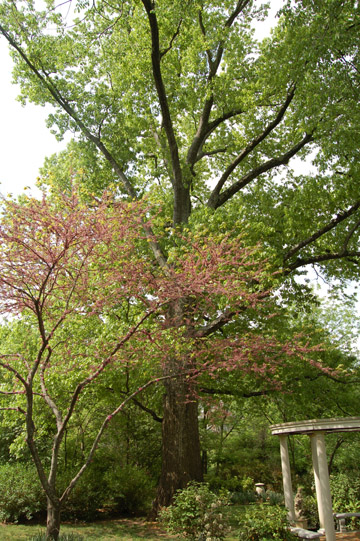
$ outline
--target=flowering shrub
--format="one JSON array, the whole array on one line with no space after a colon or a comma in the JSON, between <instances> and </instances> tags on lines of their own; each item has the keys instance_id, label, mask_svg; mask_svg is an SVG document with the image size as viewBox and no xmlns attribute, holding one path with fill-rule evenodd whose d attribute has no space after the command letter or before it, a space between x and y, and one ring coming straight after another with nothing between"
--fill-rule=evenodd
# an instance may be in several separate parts
<instances>
[{"instance_id":1,"label":"flowering shrub","mask_svg":"<svg viewBox=\"0 0 360 541\"><path fill-rule=\"evenodd\" d=\"M222 541L225 537L229 529L225 524L225 520L222 510L224 506L228 504L228 496L224 493L218 495L210 491L207 484L193 482L189 484L187 488L176 493L173 504L167 508L163 509L160 514L160 520L167 530L171 533L179 534L184 538L194 541Z\"/></svg>"}]
</instances>

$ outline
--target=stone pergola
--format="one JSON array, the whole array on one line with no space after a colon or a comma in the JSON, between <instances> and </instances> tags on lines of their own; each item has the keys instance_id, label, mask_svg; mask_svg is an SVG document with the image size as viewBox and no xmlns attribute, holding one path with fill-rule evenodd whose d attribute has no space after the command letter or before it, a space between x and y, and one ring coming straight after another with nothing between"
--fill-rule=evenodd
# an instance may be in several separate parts
<instances>
[{"instance_id":1,"label":"stone pergola","mask_svg":"<svg viewBox=\"0 0 360 541\"><path fill-rule=\"evenodd\" d=\"M287 439L289 435L304 434L309 436L311 443L312 459L319 516L320 528L325 531L326 541L336 541L332 505L329 477L325 443L325 434L332 432L353 432L360 431L360 417L349 417L347 418L337 418L297 421L278 424L270 426L272 434L279 436L280 442L281 459L284 491L285 504L289 513L289 521L295 522L295 514L289 457Z\"/></svg>"}]
</instances>

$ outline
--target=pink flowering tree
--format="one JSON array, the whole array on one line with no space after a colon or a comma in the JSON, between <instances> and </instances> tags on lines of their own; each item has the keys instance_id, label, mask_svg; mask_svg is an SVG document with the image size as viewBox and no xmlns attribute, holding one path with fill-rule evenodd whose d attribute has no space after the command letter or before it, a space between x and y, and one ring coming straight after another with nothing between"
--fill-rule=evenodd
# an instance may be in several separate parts
<instances>
[{"instance_id":1,"label":"pink flowering tree","mask_svg":"<svg viewBox=\"0 0 360 541\"><path fill-rule=\"evenodd\" d=\"M71 197L51 195L40 200L4 201L0 222L0 311L9 318L30 321L36 335L36 347L29 348L24 344L14 351L0 346L0 365L3 376L1 387L3 410L15 411L24 418L26 440L48 503L47 538L57 540L59 535L61 511L75 485L90 464L100 440L111 420L134 398L158 383L173 385L175 381L186 380L187 393L179 398L189 405L196 396L196 380L203 372L213 376L224 370L244 370L275 382L276 369L294 355L302 356L308 349L298 343L284 345L255 333L243 333L226 338L216 331L227 321L235 320L244 311L261 311L269 301L268 275L257 251L243 247L240 239L229 235L210 238L185 232L170 235L165 239L155 239L151 232L153 211L143 204L118 202L109 196L85 206L74 193ZM65 434L74 413L86 399L85 390L115 366L118 370L129 362L138 364L151 357L151 374L140 388L134 388L116 408L106 414L81 467L61 494L57 484L60 456ZM44 404L54 419L51 454L44 463L38 447L36 412ZM148 245L167 241L171 255L165 265L154 265L153 251ZM69 381L66 394L53 384L55 378ZM126 321L121 317L123 308L133 309L133 316ZM107 325L114 318L120 321L119 326L106 333Z\"/></svg>"}]
</instances>

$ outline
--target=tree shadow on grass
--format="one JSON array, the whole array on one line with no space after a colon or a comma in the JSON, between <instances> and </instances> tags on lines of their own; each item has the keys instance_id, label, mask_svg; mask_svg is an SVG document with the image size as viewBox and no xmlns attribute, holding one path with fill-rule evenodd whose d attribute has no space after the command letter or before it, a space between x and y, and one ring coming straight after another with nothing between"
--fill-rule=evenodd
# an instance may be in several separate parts
<instances>
[{"instance_id":1,"label":"tree shadow on grass","mask_svg":"<svg viewBox=\"0 0 360 541\"><path fill-rule=\"evenodd\" d=\"M147 522L143 519L116 519L118 520L101 521L88 525L77 525L74 529L80 534L94 536L94 539L106 539L107 536L114 536L113 539L120 539L124 540L129 539L146 539L150 540L163 539L175 539L178 537L169 535L154 522Z\"/></svg>"},{"instance_id":2,"label":"tree shadow on grass","mask_svg":"<svg viewBox=\"0 0 360 541\"><path fill-rule=\"evenodd\" d=\"M92 523L62 523L60 534L72 533L76 533L84 537L84 541L92 540L103 541L134 541L144 539L154 541L158 539L169 540L178 538L179 537L169 535L154 522L146 522L146 519L137 518L135 519L126 519L104 520ZM30 525L0 524L0 537L1 541L27 540L41 531L45 532L45 524L32 524Z\"/></svg>"}]
</instances>

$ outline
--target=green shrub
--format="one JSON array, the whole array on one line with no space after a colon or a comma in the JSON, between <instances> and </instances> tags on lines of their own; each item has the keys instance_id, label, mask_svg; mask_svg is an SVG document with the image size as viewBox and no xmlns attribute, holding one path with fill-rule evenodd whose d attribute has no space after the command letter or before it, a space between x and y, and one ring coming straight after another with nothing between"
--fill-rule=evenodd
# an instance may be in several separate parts
<instances>
[{"instance_id":1,"label":"green shrub","mask_svg":"<svg viewBox=\"0 0 360 541\"><path fill-rule=\"evenodd\" d=\"M360 508L360 478L352 476L350 477L345 473L341 473L331 476L330 481L333 504L333 510L340 513L353 512L358 512ZM360 528L360 521L353 517L350 521L352 529Z\"/></svg>"},{"instance_id":2,"label":"green shrub","mask_svg":"<svg viewBox=\"0 0 360 541\"><path fill-rule=\"evenodd\" d=\"M208 475L206 479L206 483L207 483L211 491L217 492L220 490L224 490L232 492L241 492L244 490L242 484L242 480L236 475L227 477L228 473L227 471L224 475L220 476L212 475ZM251 487L254 488L254 485Z\"/></svg>"},{"instance_id":3,"label":"green shrub","mask_svg":"<svg viewBox=\"0 0 360 541\"><path fill-rule=\"evenodd\" d=\"M46 512L46 499L39 481L37 477L37 473L33 465L28 466L22 463L9 463L0 465L0 521L5 522L17 522L24 519L30 519L42 512Z\"/></svg>"},{"instance_id":4,"label":"green shrub","mask_svg":"<svg viewBox=\"0 0 360 541\"><path fill-rule=\"evenodd\" d=\"M220 541L224 539L228 529L225 525L225 520L221 509L228 504L228 498L225 494L220 496L210 491L208 485L203 483L190 483L186 489L176 492L173 505L161 511L160 520L167 530L171 533L179 534L184 538L194 541Z\"/></svg>"},{"instance_id":5,"label":"green shrub","mask_svg":"<svg viewBox=\"0 0 360 541\"><path fill-rule=\"evenodd\" d=\"M150 477L144 471L134 466L110 465L103 461L94 463L84 474L72 492L62 512L62 520L72 520L76 519L87 520L96 518L97 514L103 516L103 510L107 509L111 513L143 513L149 510L154 494L154 484ZM20 463L9 463L0 467L0 522L15 522L26 520L46 514L46 498L37 476L36 470L33 464L27 465ZM58 475L58 489L61 494L77 471L68 469L64 471L60 467Z\"/></svg>"},{"instance_id":6,"label":"green shrub","mask_svg":"<svg viewBox=\"0 0 360 541\"><path fill-rule=\"evenodd\" d=\"M291 534L288 528L287 513L284 507L276 505L270 506L266 504L255 504L247 508L240 518L239 525L239 539L242 541L268 541L292 540L297 538Z\"/></svg>"},{"instance_id":7,"label":"green shrub","mask_svg":"<svg viewBox=\"0 0 360 541\"><path fill-rule=\"evenodd\" d=\"M62 513L62 517L67 520L79 519L86 520L96 518L100 508L102 517L104 510L110 513L138 514L145 513L150 509L152 500L154 496L154 483L144 470L133 466L96 461L83 475L71 494ZM66 479L62 474L59 478L64 488L71 478L69 472Z\"/></svg>"},{"instance_id":8,"label":"green shrub","mask_svg":"<svg viewBox=\"0 0 360 541\"><path fill-rule=\"evenodd\" d=\"M231 495L231 502L235 504L245 505L256 502L258 498L257 497L256 493L253 491L240 491L238 492L233 492Z\"/></svg>"},{"instance_id":9,"label":"green shrub","mask_svg":"<svg viewBox=\"0 0 360 541\"><path fill-rule=\"evenodd\" d=\"M130 513L142 513L146 512L150 509L152 501L154 497L155 489L154 481L151 478L144 470L132 465L128 465L115 468L109 468L104 476L103 481L106 486L106 504L117 512Z\"/></svg>"},{"instance_id":10,"label":"green shrub","mask_svg":"<svg viewBox=\"0 0 360 541\"><path fill-rule=\"evenodd\" d=\"M94 462L94 468L92 464L84 473L70 494L69 498L62 510L61 514L62 520L89 520L97 517L97 510L101 508L104 500L104 484L102 480L102 472L99 472ZM62 493L68 485L71 480L78 471L74 469L59 467L57 480L58 492Z\"/></svg>"},{"instance_id":11,"label":"green shrub","mask_svg":"<svg viewBox=\"0 0 360 541\"><path fill-rule=\"evenodd\" d=\"M243 490L249 492L254 492L254 489L255 483L253 478L245 476L241 480L241 485Z\"/></svg>"},{"instance_id":12,"label":"green shrub","mask_svg":"<svg viewBox=\"0 0 360 541\"><path fill-rule=\"evenodd\" d=\"M303 498L303 511L304 515L308 522L308 527L316 530L320 527L318 513L318 509L316 497L313 495L305 495Z\"/></svg>"},{"instance_id":13,"label":"green shrub","mask_svg":"<svg viewBox=\"0 0 360 541\"><path fill-rule=\"evenodd\" d=\"M279 493L269 490L267 491L266 492L266 500L269 504L270 505L284 505L284 495Z\"/></svg>"}]
</instances>

